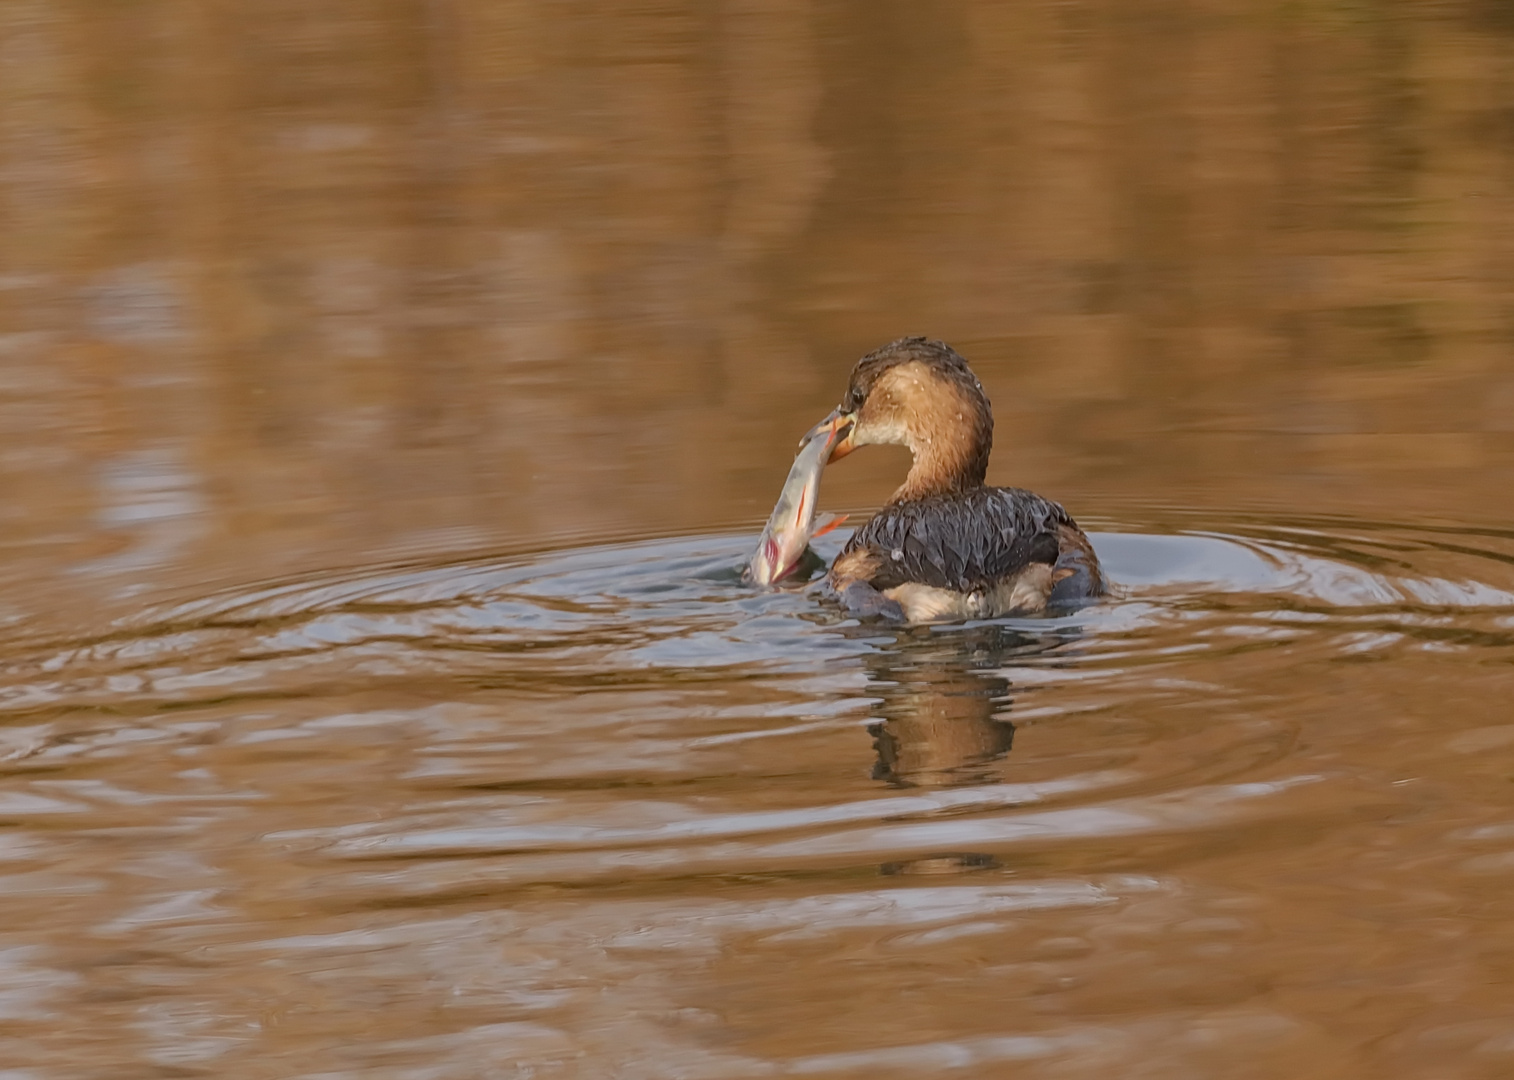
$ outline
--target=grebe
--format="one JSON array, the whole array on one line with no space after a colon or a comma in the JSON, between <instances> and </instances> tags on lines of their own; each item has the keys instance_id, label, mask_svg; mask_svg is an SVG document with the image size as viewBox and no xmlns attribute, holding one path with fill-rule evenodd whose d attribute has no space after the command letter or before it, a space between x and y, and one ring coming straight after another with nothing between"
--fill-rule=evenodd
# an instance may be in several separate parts
<instances>
[{"instance_id":1,"label":"grebe","mask_svg":"<svg viewBox=\"0 0 1514 1080\"><path fill-rule=\"evenodd\" d=\"M994 427L990 401L964 358L943 342L909 336L862 357L854 367L843 402L804 438L831 443L828 461L835 461L863 444L908 445L914 459L908 475L880 512L849 539L826 577L826 587L851 611L910 623L1042 612L1049 606L1072 605L1104 594L1107 585L1091 543L1061 505L1023 489L984 486Z\"/></svg>"}]
</instances>

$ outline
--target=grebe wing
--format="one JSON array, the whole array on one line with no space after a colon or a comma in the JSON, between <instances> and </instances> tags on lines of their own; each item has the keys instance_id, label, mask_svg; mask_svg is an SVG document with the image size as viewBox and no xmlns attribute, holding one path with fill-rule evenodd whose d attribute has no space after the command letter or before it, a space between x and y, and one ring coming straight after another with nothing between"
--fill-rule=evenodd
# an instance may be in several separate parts
<instances>
[{"instance_id":1,"label":"grebe wing","mask_svg":"<svg viewBox=\"0 0 1514 1080\"><path fill-rule=\"evenodd\" d=\"M1017 573L1031 563L1056 564L1060 552L1059 528L1074 523L1060 505L1028 491L1011 488L980 488L969 492L935 496L888 505L852 536L842 555L864 548L874 556L870 561L878 568L869 581L879 591L912 582L963 592L989 587Z\"/></svg>"}]
</instances>

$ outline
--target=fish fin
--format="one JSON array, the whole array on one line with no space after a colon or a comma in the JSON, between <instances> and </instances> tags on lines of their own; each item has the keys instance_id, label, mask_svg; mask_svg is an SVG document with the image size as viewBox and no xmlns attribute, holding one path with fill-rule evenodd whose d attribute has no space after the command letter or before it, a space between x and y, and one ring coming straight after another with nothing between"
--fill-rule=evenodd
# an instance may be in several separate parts
<instances>
[{"instance_id":1,"label":"fish fin","mask_svg":"<svg viewBox=\"0 0 1514 1080\"><path fill-rule=\"evenodd\" d=\"M835 529L846 521L851 516L847 514L843 514L831 518L812 531L811 536L812 538L824 535L829 532Z\"/></svg>"}]
</instances>

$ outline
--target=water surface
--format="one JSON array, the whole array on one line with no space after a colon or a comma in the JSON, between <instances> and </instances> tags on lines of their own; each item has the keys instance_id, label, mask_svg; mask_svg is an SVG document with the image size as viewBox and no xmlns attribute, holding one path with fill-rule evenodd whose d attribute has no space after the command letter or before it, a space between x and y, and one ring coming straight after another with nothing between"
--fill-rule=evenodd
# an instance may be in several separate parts
<instances>
[{"instance_id":1,"label":"water surface","mask_svg":"<svg viewBox=\"0 0 1514 1080\"><path fill-rule=\"evenodd\" d=\"M1514 1053L1497 927L1508 919L1514 734L1506 709L1514 641L1514 535L1338 520L1300 525L1251 519L1095 534L1120 596L1072 617L904 629L857 624L798 591L753 592L735 579L753 535L716 535L312 576L145 610L88 638L11 641L3 678L6 1015L19 1076L106 1075L127 1060L149 1075L538 1076L999 1075L1413 1075L1453 1054L1467 1076L1497 1075Z\"/></svg>"},{"instance_id":2,"label":"water surface","mask_svg":"<svg viewBox=\"0 0 1514 1080\"><path fill-rule=\"evenodd\" d=\"M1514 55L1506 0L1038 0L920 5L880 0L322 0L5 0L0 33L0 1080L401 1080L898 1075L1499 1080L1513 1074L1514 530ZM755 593L735 580L803 432L834 407L857 356L913 332L947 339L969 358L995 404L992 480L1046 493L1094 531L1120 592L1076 617L904 630L854 624L797 591ZM902 454L874 447L827 471L822 509L868 513L900 482Z\"/></svg>"}]
</instances>

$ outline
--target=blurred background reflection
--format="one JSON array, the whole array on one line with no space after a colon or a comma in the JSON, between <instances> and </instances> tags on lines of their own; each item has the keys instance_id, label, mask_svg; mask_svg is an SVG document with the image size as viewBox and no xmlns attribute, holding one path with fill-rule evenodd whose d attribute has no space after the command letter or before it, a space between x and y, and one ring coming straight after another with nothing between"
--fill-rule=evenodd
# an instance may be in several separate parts
<instances>
[{"instance_id":1,"label":"blurred background reflection","mask_svg":"<svg viewBox=\"0 0 1514 1080\"><path fill-rule=\"evenodd\" d=\"M1514 212L1514 26L1497 0L1388 4L1048 0L1031 4L855 2L579 3L365 0L239 4L177 0L9 0L0 13L0 470L6 567L98 599L126 587L262 574L404 553L541 545L571 537L663 534L761 519L799 433L833 402L856 355L905 332L945 337L976 363L997 405L1000 449L991 478L1047 490L1086 516L1166 503L1474 514L1505 491L1514 462ZM865 507L885 496L902 460L879 450L827 476L830 501Z\"/></svg>"}]
</instances>

